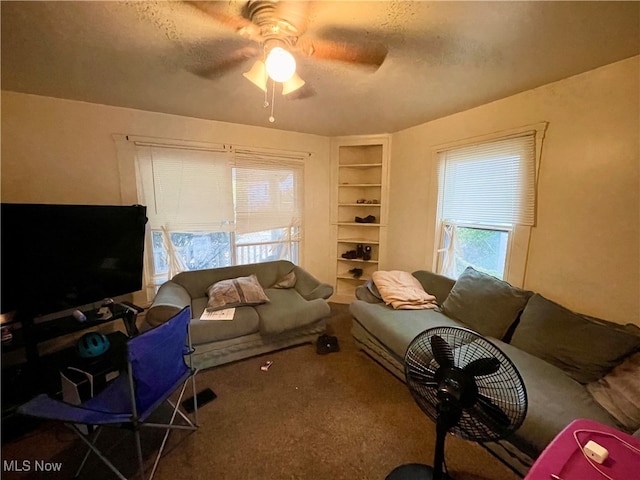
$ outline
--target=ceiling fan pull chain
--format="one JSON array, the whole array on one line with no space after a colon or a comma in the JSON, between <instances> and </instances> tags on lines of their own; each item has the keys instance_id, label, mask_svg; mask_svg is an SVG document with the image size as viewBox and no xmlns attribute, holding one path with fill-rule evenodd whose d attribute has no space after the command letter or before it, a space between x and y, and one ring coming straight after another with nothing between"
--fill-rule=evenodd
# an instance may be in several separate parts
<instances>
[{"instance_id":1,"label":"ceiling fan pull chain","mask_svg":"<svg viewBox=\"0 0 640 480\"><path fill-rule=\"evenodd\" d=\"M271 109L271 114L269 118L269 122L271 123L275 123L275 118L273 114L274 112L275 93L275 89L276 85L274 80L272 80L272 90Z\"/></svg>"},{"instance_id":2,"label":"ceiling fan pull chain","mask_svg":"<svg viewBox=\"0 0 640 480\"><path fill-rule=\"evenodd\" d=\"M264 91L264 99L263 108L267 108L269 106L268 95L268 82L269 78L266 69L263 70L265 88ZM264 46L263 47L263 54L262 61L264 62L266 58L266 52Z\"/></svg>"}]
</instances>

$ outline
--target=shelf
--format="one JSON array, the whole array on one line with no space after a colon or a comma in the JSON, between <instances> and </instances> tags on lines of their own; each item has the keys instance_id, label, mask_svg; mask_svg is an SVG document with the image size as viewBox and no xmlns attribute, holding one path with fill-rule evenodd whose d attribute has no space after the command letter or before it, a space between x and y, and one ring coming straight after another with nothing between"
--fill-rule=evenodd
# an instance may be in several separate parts
<instances>
[{"instance_id":1,"label":"shelf","mask_svg":"<svg viewBox=\"0 0 640 480\"><path fill-rule=\"evenodd\" d=\"M24 327L19 329L12 330L13 335L13 339L10 343L2 344L2 353L25 347L26 343L30 342L41 343L61 336L68 335L87 329L96 327L119 320L129 321L130 311L116 304L112 307L113 315L107 319L99 319L97 315L98 309L84 311L87 320L83 322L78 321L72 316L66 316L38 323L34 322L30 327L29 339L25 338L25 332Z\"/></svg>"},{"instance_id":2,"label":"shelf","mask_svg":"<svg viewBox=\"0 0 640 480\"><path fill-rule=\"evenodd\" d=\"M348 183L346 184L339 184L339 187L366 187L381 187L382 185L378 183L360 183L358 184Z\"/></svg>"},{"instance_id":3,"label":"shelf","mask_svg":"<svg viewBox=\"0 0 640 480\"><path fill-rule=\"evenodd\" d=\"M335 277L342 280L348 280L357 282L361 282L363 283L370 279L370 277L364 276L357 278L351 277L353 276L341 275L340 274Z\"/></svg>"},{"instance_id":4,"label":"shelf","mask_svg":"<svg viewBox=\"0 0 640 480\"><path fill-rule=\"evenodd\" d=\"M342 239L338 238L337 242L340 243L361 244L376 245L380 244L378 240L371 240L367 239L357 238Z\"/></svg>"},{"instance_id":5,"label":"shelf","mask_svg":"<svg viewBox=\"0 0 640 480\"><path fill-rule=\"evenodd\" d=\"M377 204L371 203L342 203L338 204L338 207L379 207L381 206L378 202Z\"/></svg>"},{"instance_id":6,"label":"shelf","mask_svg":"<svg viewBox=\"0 0 640 480\"><path fill-rule=\"evenodd\" d=\"M366 135L362 136L337 137L332 140L332 205L331 219L336 247L337 259L334 263L334 294L331 300L341 303L353 301L356 288L371 278L374 272L384 267L385 258L386 228L388 211L387 199L388 191L389 135ZM346 251L354 250L360 244L371 247L371 260L364 260L361 256L357 258L345 258L341 255ZM363 269L362 277L356 279L347 271L353 268ZM355 218L366 218L369 214L376 219L371 223L356 223ZM363 199L377 203L358 203Z\"/></svg>"},{"instance_id":7,"label":"shelf","mask_svg":"<svg viewBox=\"0 0 640 480\"><path fill-rule=\"evenodd\" d=\"M339 168L368 168L383 167L382 163L364 163L362 164L341 164L340 163Z\"/></svg>"},{"instance_id":8,"label":"shelf","mask_svg":"<svg viewBox=\"0 0 640 480\"><path fill-rule=\"evenodd\" d=\"M382 225L378 223L368 223L348 222L338 222L337 225L340 226L353 226L374 227L379 227Z\"/></svg>"},{"instance_id":9,"label":"shelf","mask_svg":"<svg viewBox=\"0 0 640 480\"><path fill-rule=\"evenodd\" d=\"M343 262L357 262L367 264L378 264L378 260L366 260L355 258L357 259L348 259L340 257L338 257L337 260Z\"/></svg>"}]
</instances>

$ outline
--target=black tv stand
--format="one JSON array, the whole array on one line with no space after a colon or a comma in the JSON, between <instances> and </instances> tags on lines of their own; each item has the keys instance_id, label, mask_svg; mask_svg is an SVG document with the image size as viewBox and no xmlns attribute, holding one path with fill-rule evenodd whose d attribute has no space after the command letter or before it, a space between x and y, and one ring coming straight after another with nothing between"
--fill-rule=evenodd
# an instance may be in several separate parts
<instances>
[{"instance_id":1,"label":"black tv stand","mask_svg":"<svg viewBox=\"0 0 640 480\"><path fill-rule=\"evenodd\" d=\"M98 309L94 309L83 312L87 319L83 323L71 315L41 322L27 317L17 318L13 321L22 323L22 328L12 330L13 338L10 343L2 344L2 352L23 348L29 349L35 347L40 343L87 329L92 328L122 319L128 336L134 336L139 333L136 324L137 316L143 309L131 303L112 303L112 317L102 320L98 314Z\"/></svg>"}]
</instances>

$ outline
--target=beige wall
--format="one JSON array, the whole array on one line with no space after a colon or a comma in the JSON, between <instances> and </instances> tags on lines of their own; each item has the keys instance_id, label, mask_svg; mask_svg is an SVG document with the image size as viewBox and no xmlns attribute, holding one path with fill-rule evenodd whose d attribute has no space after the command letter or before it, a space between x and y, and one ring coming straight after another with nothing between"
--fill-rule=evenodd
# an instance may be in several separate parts
<instances>
[{"instance_id":1,"label":"beige wall","mask_svg":"<svg viewBox=\"0 0 640 480\"><path fill-rule=\"evenodd\" d=\"M431 154L432 146L545 121L549 122L544 145L539 180L538 222L533 231L525 286L575 310L622 323L630 321L640 325L640 249L639 56L559 82L396 133L392 137L388 261L385 268L412 270L432 267L435 224L436 195ZM314 153L306 167L304 266L321 279L329 282L334 253L330 243L329 199L330 185L329 139L323 137L5 92L2 93L2 200L16 202L119 203L134 193L121 190L120 173L111 135L115 133L309 151Z\"/></svg>"},{"instance_id":2,"label":"beige wall","mask_svg":"<svg viewBox=\"0 0 640 480\"><path fill-rule=\"evenodd\" d=\"M1 197L3 202L113 204L130 203L135 197L135 182L121 182L121 174L125 179L134 177L133 165L121 165L125 171L120 171L112 134L124 134L183 140L224 143L235 145L312 152L305 165L305 185L304 198L306 223L304 227L305 245L302 264L317 277L330 282L330 273L326 259L330 254L329 215L330 141L326 137L162 114L2 91Z\"/></svg>"},{"instance_id":3,"label":"beige wall","mask_svg":"<svg viewBox=\"0 0 640 480\"><path fill-rule=\"evenodd\" d=\"M467 138L515 128L543 121L549 122L543 148L539 175L537 225L532 231L528 265L524 286L577 311L623 323L632 322L640 325L640 158L639 147L640 125L640 57L635 57L558 82L457 114L398 132L392 138L389 231L389 268L412 270L432 267L435 230L436 196L431 152L434 146ZM416 188L416 179L420 179L421 188Z\"/></svg>"}]
</instances>

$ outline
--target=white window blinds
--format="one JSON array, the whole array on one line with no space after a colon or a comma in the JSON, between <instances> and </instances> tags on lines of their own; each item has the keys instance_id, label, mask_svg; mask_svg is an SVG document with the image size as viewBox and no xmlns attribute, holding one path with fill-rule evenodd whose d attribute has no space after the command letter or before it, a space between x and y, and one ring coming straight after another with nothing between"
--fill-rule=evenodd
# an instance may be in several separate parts
<instances>
[{"instance_id":1,"label":"white window blinds","mask_svg":"<svg viewBox=\"0 0 640 480\"><path fill-rule=\"evenodd\" d=\"M481 223L493 225L535 225L535 134L531 134L447 150L439 153L442 182L444 187L441 191L441 218L446 222L458 222Z\"/></svg>"},{"instance_id":2,"label":"white window blinds","mask_svg":"<svg viewBox=\"0 0 640 480\"><path fill-rule=\"evenodd\" d=\"M302 202L301 187L302 183L303 163L291 160L281 159L262 158L256 155L247 155L236 153L234 170L236 225L236 233L243 234L301 225Z\"/></svg>"},{"instance_id":3,"label":"white window blinds","mask_svg":"<svg viewBox=\"0 0 640 480\"><path fill-rule=\"evenodd\" d=\"M202 231L232 231L234 218L232 184L232 161L230 153L175 147L138 146L136 150L139 172L139 189L142 194L141 201L146 204L150 226L154 229L164 228L169 231L195 232Z\"/></svg>"}]
</instances>

